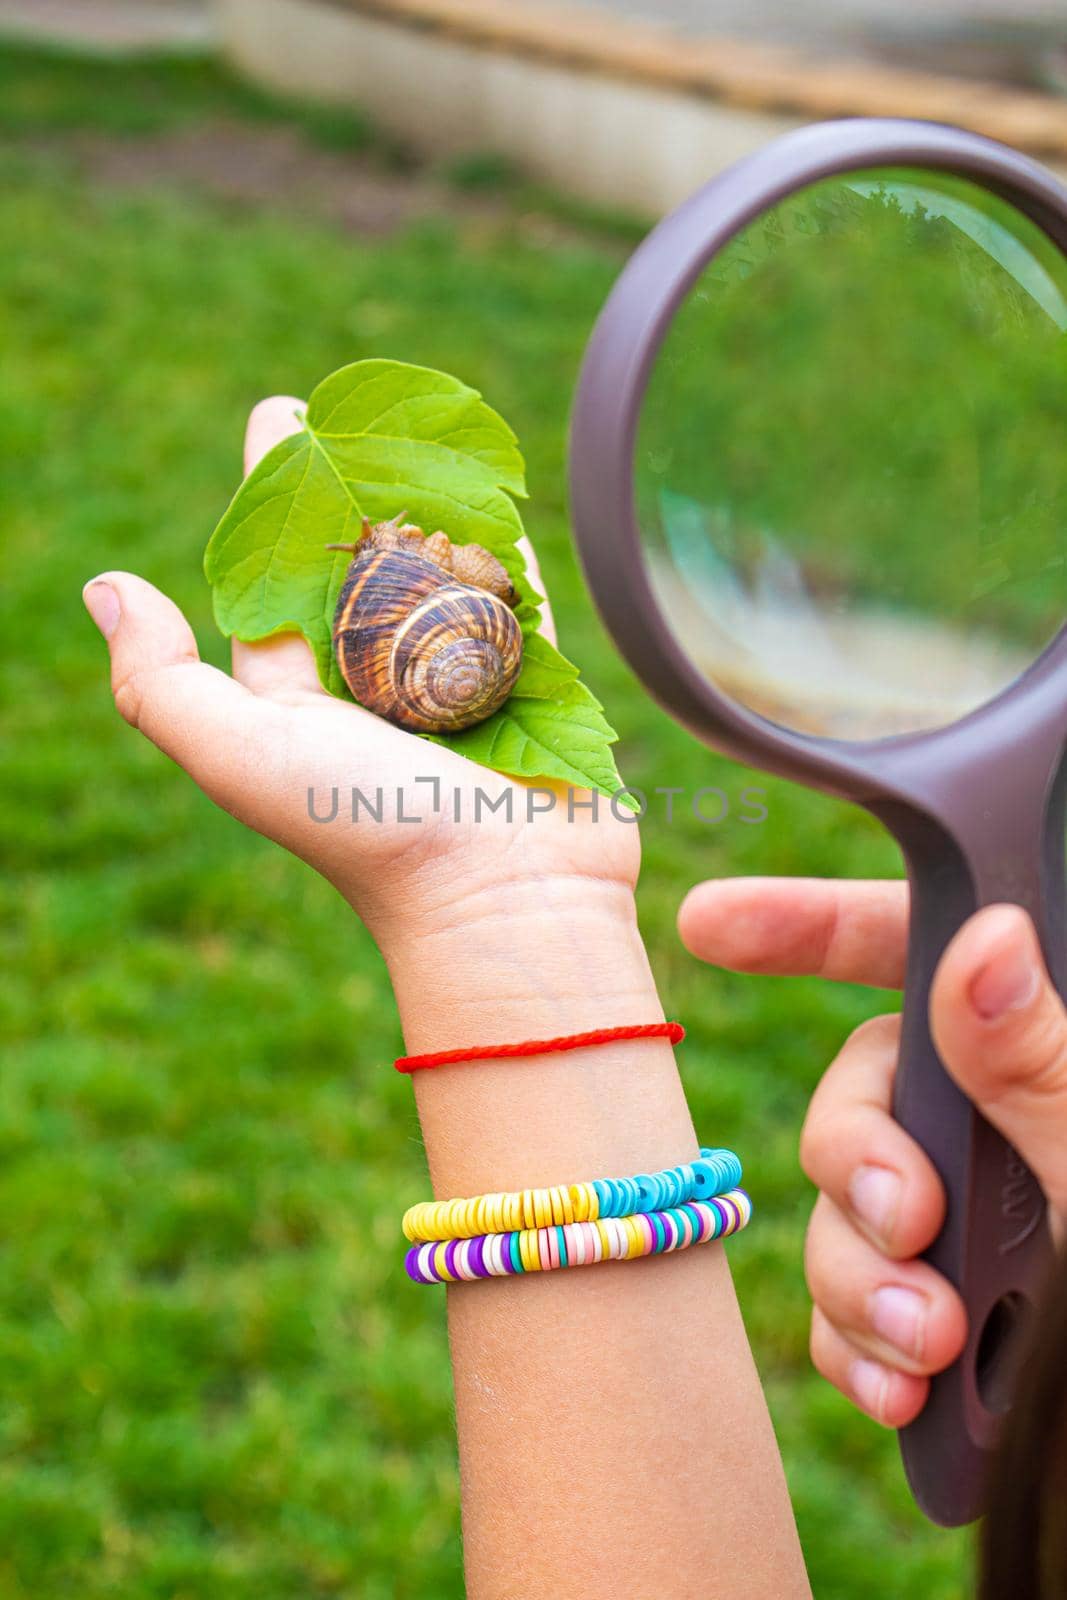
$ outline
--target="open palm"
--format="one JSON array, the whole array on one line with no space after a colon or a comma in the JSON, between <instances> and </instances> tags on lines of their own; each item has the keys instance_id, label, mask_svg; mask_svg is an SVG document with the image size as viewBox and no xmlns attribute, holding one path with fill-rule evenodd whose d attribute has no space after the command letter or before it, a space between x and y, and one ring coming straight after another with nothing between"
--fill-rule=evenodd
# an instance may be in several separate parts
<instances>
[{"instance_id":1,"label":"open palm","mask_svg":"<svg viewBox=\"0 0 1067 1600\"><path fill-rule=\"evenodd\" d=\"M205 792L224 809L309 862L341 890L372 928L403 912L406 900L474 895L505 880L587 877L632 886L640 859L636 828L600 798L596 815L580 803L590 798L554 787L550 810L547 787L539 794L326 693L319 681L311 650L301 635L283 634L252 644L234 641L232 677L200 661L194 634L177 606L145 581L129 573L106 573L86 587L86 602L110 642L114 699L123 716L187 771ZM245 443L246 472L295 427L293 399L279 396L259 403L250 416ZM524 540L525 557L535 582L539 580L533 552ZM554 639L554 627L546 606L542 630Z\"/></svg>"}]
</instances>

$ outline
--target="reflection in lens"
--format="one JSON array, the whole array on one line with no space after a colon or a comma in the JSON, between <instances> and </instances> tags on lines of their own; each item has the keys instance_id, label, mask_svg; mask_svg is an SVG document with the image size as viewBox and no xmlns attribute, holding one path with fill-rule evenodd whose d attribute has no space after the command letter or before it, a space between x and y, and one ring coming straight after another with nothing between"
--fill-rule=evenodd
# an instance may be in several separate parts
<instances>
[{"instance_id":1,"label":"reflection in lens","mask_svg":"<svg viewBox=\"0 0 1067 1600\"><path fill-rule=\"evenodd\" d=\"M679 310L657 357L644 400L635 455L635 495L652 583L684 646L707 676L751 709L793 728L840 738L874 737L946 724L984 702L1023 672L1063 622L1067 486L1067 262L1042 232L1002 200L966 182L934 172L888 171L847 174L800 191L757 219L712 260Z\"/></svg>"}]
</instances>

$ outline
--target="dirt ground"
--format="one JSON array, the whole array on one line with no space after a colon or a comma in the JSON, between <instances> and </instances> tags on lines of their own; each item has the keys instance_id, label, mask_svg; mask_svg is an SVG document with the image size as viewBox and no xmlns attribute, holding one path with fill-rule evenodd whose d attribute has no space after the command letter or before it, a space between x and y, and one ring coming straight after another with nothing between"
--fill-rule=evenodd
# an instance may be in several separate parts
<instances>
[{"instance_id":1,"label":"dirt ground","mask_svg":"<svg viewBox=\"0 0 1067 1600\"><path fill-rule=\"evenodd\" d=\"M19 147L71 159L91 181L129 191L166 184L190 189L232 205L277 206L295 214L328 221L347 231L381 236L419 219L444 213L487 231L506 224L528 242L549 244L569 239L593 237L614 255L627 249L596 226L555 214L522 191L506 184L472 193L443 175L406 161L391 160L380 150L331 151L316 144L301 128L217 118L133 139L81 132L19 142Z\"/></svg>"},{"instance_id":2,"label":"dirt ground","mask_svg":"<svg viewBox=\"0 0 1067 1600\"><path fill-rule=\"evenodd\" d=\"M133 189L166 184L195 189L222 200L253 205L276 205L331 221L347 229L383 234L444 207L448 187L421 172L385 170L374 158L362 152L338 154L316 147L299 129L280 126L252 126L237 121L217 120L132 139L82 134L60 144L93 181Z\"/></svg>"}]
</instances>

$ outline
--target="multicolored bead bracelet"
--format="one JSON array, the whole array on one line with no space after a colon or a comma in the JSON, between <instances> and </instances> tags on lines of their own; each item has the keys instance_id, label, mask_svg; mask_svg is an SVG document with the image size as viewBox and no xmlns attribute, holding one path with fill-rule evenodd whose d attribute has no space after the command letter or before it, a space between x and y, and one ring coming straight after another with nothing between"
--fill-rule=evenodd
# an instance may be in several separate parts
<instances>
[{"instance_id":1,"label":"multicolored bead bracelet","mask_svg":"<svg viewBox=\"0 0 1067 1600\"><path fill-rule=\"evenodd\" d=\"M741 1162L733 1152L722 1149L702 1149L697 1160L655 1173L616 1180L608 1179L446 1201L421 1202L408 1210L403 1219L403 1233L410 1242L425 1242L475 1238L479 1235L535 1229L660 1212L694 1200L707 1200L736 1189L742 1178Z\"/></svg>"},{"instance_id":2,"label":"multicolored bead bracelet","mask_svg":"<svg viewBox=\"0 0 1067 1600\"><path fill-rule=\"evenodd\" d=\"M418 1284L447 1283L581 1266L608 1260L625 1260L683 1249L740 1231L750 1220L752 1205L745 1191L734 1188L730 1193L669 1208L619 1217L603 1216L595 1220L478 1235L413 1245L404 1262L409 1277Z\"/></svg>"}]
</instances>

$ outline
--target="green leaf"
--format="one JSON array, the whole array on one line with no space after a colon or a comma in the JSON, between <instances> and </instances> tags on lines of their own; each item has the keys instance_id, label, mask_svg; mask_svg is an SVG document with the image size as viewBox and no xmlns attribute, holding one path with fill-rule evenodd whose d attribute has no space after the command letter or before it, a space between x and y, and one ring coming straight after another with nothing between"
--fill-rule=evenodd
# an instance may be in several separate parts
<instances>
[{"instance_id":1,"label":"green leaf","mask_svg":"<svg viewBox=\"0 0 1067 1600\"><path fill-rule=\"evenodd\" d=\"M251 642L281 631L300 631L312 646L321 680L333 695L352 699L333 658L330 626L350 556L324 547L357 540L364 515L377 522L402 513L429 532L442 527L455 542L480 542L504 563L520 596L516 609L524 635L524 663L515 691L503 709L483 725L438 741L513 776L551 778L614 791L621 785L609 748L615 737L596 699L578 682L578 671L538 632L540 596L529 581L517 542L524 530L513 496L525 496L524 464L514 433L474 390L447 374L398 362L371 359L342 368L317 386L299 420L301 430L275 447L243 482L207 545L204 570L212 585L215 617L222 632Z\"/></svg>"},{"instance_id":2,"label":"green leaf","mask_svg":"<svg viewBox=\"0 0 1067 1600\"><path fill-rule=\"evenodd\" d=\"M540 633L527 633L524 638L523 663L512 696L554 700L579 678L578 670Z\"/></svg>"},{"instance_id":3,"label":"green leaf","mask_svg":"<svg viewBox=\"0 0 1067 1600\"><path fill-rule=\"evenodd\" d=\"M595 697L575 678L552 699L526 697L515 691L501 710L483 723L443 740L454 750L483 765L522 778L555 780L612 795L624 787L609 748L616 737Z\"/></svg>"}]
</instances>

